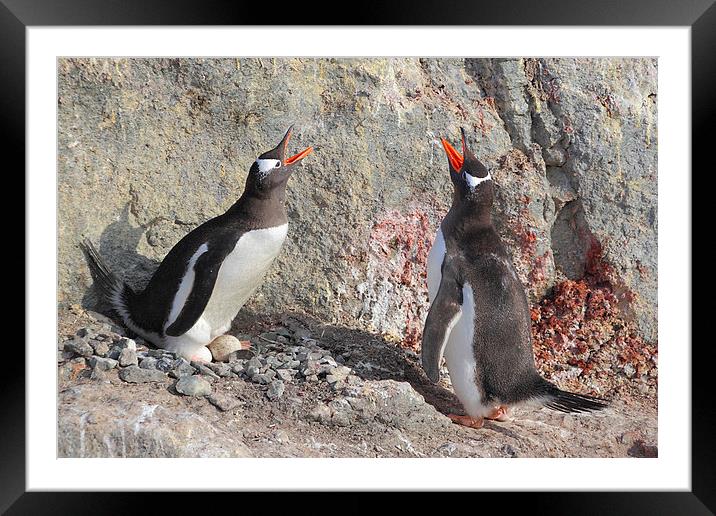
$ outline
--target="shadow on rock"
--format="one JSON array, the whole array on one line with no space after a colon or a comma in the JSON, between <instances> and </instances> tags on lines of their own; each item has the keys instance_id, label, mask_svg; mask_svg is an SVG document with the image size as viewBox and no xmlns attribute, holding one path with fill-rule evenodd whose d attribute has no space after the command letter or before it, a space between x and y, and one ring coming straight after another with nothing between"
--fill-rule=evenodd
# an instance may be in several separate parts
<instances>
[{"instance_id":1,"label":"shadow on rock","mask_svg":"<svg viewBox=\"0 0 716 516\"><path fill-rule=\"evenodd\" d=\"M141 290L161 263L146 257L136 252L139 242L145 232L145 228L132 226L129 222L130 206L128 202L118 220L108 225L103 231L98 242L94 242L100 254L105 260L112 272L136 290ZM100 296L94 284L85 293L81 302L83 308L97 311L106 314L110 308ZM82 252L77 246L77 252Z\"/></svg>"}]
</instances>

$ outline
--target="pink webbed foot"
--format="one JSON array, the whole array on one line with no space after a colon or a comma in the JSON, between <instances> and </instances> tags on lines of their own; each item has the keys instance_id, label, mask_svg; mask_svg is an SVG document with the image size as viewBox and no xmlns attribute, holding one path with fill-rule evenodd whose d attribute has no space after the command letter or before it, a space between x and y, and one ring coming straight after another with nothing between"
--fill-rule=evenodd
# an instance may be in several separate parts
<instances>
[{"instance_id":1,"label":"pink webbed foot","mask_svg":"<svg viewBox=\"0 0 716 516\"><path fill-rule=\"evenodd\" d=\"M484 418L497 421L503 422L511 420L508 413L508 407L505 405L500 405L493 409L489 415Z\"/></svg>"},{"instance_id":2,"label":"pink webbed foot","mask_svg":"<svg viewBox=\"0 0 716 516\"><path fill-rule=\"evenodd\" d=\"M484 422L484 418L473 418L469 416L458 415L454 414L448 414L448 417L456 424L476 429L482 428Z\"/></svg>"}]
</instances>

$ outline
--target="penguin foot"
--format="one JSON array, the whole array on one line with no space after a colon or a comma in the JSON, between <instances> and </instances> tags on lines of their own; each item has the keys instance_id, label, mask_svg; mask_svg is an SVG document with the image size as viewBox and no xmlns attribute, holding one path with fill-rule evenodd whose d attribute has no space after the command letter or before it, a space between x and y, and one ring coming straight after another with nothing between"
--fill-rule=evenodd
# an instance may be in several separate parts
<instances>
[{"instance_id":1,"label":"penguin foot","mask_svg":"<svg viewBox=\"0 0 716 516\"><path fill-rule=\"evenodd\" d=\"M456 424L468 427L477 429L482 428L484 422L484 418L473 418L469 416L458 415L454 414L448 414L448 417Z\"/></svg>"},{"instance_id":2,"label":"penguin foot","mask_svg":"<svg viewBox=\"0 0 716 516\"><path fill-rule=\"evenodd\" d=\"M508 407L505 405L500 405L493 409L489 415L485 416L485 419L493 420L503 422L508 421L511 419L508 414Z\"/></svg>"}]
</instances>

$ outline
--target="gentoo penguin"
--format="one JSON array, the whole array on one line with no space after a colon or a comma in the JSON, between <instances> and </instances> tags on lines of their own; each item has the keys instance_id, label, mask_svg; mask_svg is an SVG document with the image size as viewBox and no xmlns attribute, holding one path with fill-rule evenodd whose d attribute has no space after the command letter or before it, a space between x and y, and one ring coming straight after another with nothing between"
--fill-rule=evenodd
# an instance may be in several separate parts
<instances>
[{"instance_id":1,"label":"gentoo penguin","mask_svg":"<svg viewBox=\"0 0 716 516\"><path fill-rule=\"evenodd\" d=\"M468 148L464 130L462 130L462 155L443 138L442 143L448 158L449 172L454 188L452 205L442 222L428 256L428 286L430 306L423 333L421 359L424 370L431 381L438 382L440 361L444 355L454 390L468 416L449 415L454 422L475 428L481 427L485 419L508 420L508 406L524 401L535 400L550 408L565 412L579 412L601 409L607 405L602 399L563 391L540 376L535 366L531 340L531 320L527 297L510 258L493 225L491 216L494 188L490 172Z\"/></svg>"},{"instance_id":2,"label":"gentoo penguin","mask_svg":"<svg viewBox=\"0 0 716 516\"><path fill-rule=\"evenodd\" d=\"M86 239L81 246L87 258L93 278L101 293L128 328L157 346L174 352L190 360L209 362L213 358L207 346L211 341L227 332L236 314L261 283L266 272L278 254L286 238L288 223L285 205L285 191L287 182L298 163L312 151L312 147L286 159L286 149L293 130L291 126L277 147L259 156L250 168L242 197L223 214L205 222L186 235L170 250L142 292L135 292L110 271L90 241Z\"/></svg>"}]
</instances>

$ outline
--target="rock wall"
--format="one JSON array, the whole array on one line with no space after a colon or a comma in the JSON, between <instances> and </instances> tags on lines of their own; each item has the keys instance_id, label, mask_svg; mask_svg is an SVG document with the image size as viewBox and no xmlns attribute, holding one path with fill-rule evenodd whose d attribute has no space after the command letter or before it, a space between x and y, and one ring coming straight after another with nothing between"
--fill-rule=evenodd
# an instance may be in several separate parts
<instances>
[{"instance_id":1,"label":"rock wall","mask_svg":"<svg viewBox=\"0 0 716 516\"><path fill-rule=\"evenodd\" d=\"M198 224L226 210L240 195L250 163L261 153L276 144L290 123L297 123L291 148L317 147L288 182L289 239L263 287L249 304L252 309L274 312L301 310L328 322L361 327L416 345L426 313L425 259L440 219L448 207L452 191L440 137L459 143L459 126L466 127L475 151L493 171L499 194L494 216L534 302L559 281L588 277L615 290L623 314L636 323L646 340L657 340L657 67L656 59L66 59L58 61L59 304L92 303L89 272L76 245L83 234L95 241L113 269L138 288L176 241Z\"/></svg>"}]
</instances>

